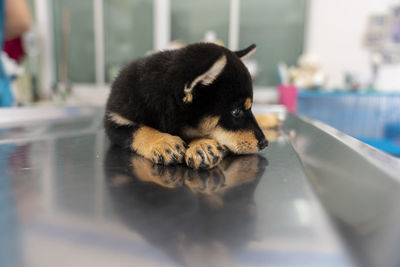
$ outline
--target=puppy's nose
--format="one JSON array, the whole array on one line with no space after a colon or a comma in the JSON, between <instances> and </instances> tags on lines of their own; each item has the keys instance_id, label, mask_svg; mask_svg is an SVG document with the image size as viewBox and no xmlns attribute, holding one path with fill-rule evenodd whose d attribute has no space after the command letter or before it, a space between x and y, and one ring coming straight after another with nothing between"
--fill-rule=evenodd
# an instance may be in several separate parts
<instances>
[{"instance_id":1,"label":"puppy's nose","mask_svg":"<svg viewBox=\"0 0 400 267\"><path fill-rule=\"evenodd\" d=\"M261 150L268 146L268 140L266 139L262 139L262 140L258 142L258 146L259 150Z\"/></svg>"}]
</instances>

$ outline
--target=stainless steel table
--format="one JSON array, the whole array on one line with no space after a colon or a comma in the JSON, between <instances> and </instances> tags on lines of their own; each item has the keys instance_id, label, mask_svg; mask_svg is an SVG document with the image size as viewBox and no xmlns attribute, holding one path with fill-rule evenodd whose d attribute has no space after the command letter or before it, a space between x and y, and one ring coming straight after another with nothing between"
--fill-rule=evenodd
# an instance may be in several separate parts
<instances>
[{"instance_id":1,"label":"stainless steel table","mask_svg":"<svg viewBox=\"0 0 400 267\"><path fill-rule=\"evenodd\" d=\"M67 108L44 108L0 111L0 266L58 266L306 266L400 266L400 230L400 161L317 122L303 120L278 110L284 121L280 136L264 151L255 155L228 157L216 169L195 171L182 166L168 167L154 165L139 156L109 145L101 126L103 109L71 107ZM270 112L269 108L255 107L255 112Z\"/></svg>"}]
</instances>

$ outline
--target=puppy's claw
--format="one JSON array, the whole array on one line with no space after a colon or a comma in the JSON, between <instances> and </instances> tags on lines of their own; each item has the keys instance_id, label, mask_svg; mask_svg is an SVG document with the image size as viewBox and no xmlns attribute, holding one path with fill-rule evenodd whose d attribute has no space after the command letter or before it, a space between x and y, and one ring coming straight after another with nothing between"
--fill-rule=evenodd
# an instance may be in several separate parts
<instances>
[{"instance_id":1,"label":"puppy's claw","mask_svg":"<svg viewBox=\"0 0 400 267\"><path fill-rule=\"evenodd\" d=\"M204 162L201 162L199 168L207 168L210 166Z\"/></svg>"},{"instance_id":2,"label":"puppy's claw","mask_svg":"<svg viewBox=\"0 0 400 267\"><path fill-rule=\"evenodd\" d=\"M204 163L205 159L205 156L204 156L202 151L198 150L195 152L200 156L201 160L201 163Z\"/></svg>"},{"instance_id":3,"label":"puppy's claw","mask_svg":"<svg viewBox=\"0 0 400 267\"><path fill-rule=\"evenodd\" d=\"M187 162L188 167L193 168L194 168L194 166L192 158L189 158Z\"/></svg>"},{"instance_id":4,"label":"puppy's claw","mask_svg":"<svg viewBox=\"0 0 400 267\"><path fill-rule=\"evenodd\" d=\"M220 157L218 156L214 156L213 159L212 163L215 165L218 161Z\"/></svg>"},{"instance_id":5,"label":"puppy's claw","mask_svg":"<svg viewBox=\"0 0 400 267\"><path fill-rule=\"evenodd\" d=\"M158 155L157 165L158 164L164 164L164 160L162 156L160 155Z\"/></svg>"},{"instance_id":6,"label":"puppy's claw","mask_svg":"<svg viewBox=\"0 0 400 267\"><path fill-rule=\"evenodd\" d=\"M177 154L173 152L169 149L166 149L165 151L170 157L169 162L168 160L168 164L174 164L178 162L179 162L180 159L179 158Z\"/></svg>"}]
</instances>

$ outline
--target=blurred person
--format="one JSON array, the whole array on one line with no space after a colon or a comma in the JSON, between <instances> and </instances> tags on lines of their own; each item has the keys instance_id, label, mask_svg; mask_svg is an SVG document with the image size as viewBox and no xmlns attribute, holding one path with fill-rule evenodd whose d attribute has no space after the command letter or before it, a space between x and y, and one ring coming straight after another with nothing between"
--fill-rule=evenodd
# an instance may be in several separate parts
<instances>
[{"instance_id":1,"label":"blurred person","mask_svg":"<svg viewBox=\"0 0 400 267\"><path fill-rule=\"evenodd\" d=\"M28 7L25 0L0 0L0 43L2 47L5 40L10 40L16 38L20 36L30 28L31 23L31 19ZM13 98L10 87L10 78L5 72L2 62L0 60L0 107L7 107L13 105Z\"/></svg>"}]
</instances>

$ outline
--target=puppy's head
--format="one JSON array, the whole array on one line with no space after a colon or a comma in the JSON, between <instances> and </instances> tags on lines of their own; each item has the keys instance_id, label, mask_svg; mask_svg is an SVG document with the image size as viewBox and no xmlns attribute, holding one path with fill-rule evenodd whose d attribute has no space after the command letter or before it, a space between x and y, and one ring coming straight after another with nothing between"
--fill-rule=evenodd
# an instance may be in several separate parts
<instances>
[{"instance_id":1,"label":"puppy's head","mask_svg":"<svg viewBox=\"0 0 400 267\"><path fill-rule=\"evenodd\" d=\"M233 52L223 47L211 44L202 43L188 46L180 51L185 68L182 72L184 83L179 100L186 106L190 124L184 131L183 135L188 138L205 137L211 137L227 147L233 152L239 154L253 153L266 147L268 143L251 110L253 99L253 91L251 77L243 61L255 52L256 46L252 45L241 51Z\"/></svg>"}]
</instances>

